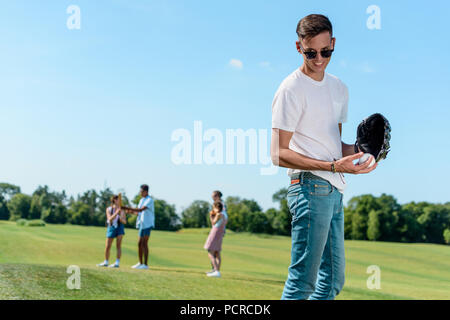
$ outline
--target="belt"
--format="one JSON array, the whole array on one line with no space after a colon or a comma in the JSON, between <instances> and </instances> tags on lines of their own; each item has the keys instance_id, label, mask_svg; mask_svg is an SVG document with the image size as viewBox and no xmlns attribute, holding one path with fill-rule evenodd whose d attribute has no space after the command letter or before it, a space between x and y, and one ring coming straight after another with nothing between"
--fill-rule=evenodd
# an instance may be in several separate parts
<instances>
[{"instance_id":1,"label":"belt","mask_svg":"<svg viewBox=\"0 0 450 320\"><path fill-rule=\"evenodd\" d=\"M291 185L294 184L300 183L302 179L306 179L323 180L328 182L328 181L320 177L309 172L303 171L305 172L296 173L292 175L291 176Z\"/></svg>"}]
</instances>

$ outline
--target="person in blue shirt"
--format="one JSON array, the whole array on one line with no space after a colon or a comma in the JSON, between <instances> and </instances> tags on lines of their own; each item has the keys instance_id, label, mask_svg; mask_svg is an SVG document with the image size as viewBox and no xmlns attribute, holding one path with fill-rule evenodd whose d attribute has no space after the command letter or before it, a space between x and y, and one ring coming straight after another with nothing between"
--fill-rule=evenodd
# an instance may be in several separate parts
<instances>
[{"instance_id":1,"label":"person in blue shirt","mask_svg":"<svg viewBox=\"0 0 450 320\"><path fill-rule=\"evenodd\" d=\"M154 201L149 194L149 186L145 184L140 186L140 191L141 199L139 203L138 208L122 207L127 213L137 215L136 228L139 229L138 254L139 262L131 267L137 269L149 269L148 264L148 253L149 255L148 242L151 231L155 226Z\"/></svg>"}]
</instances>

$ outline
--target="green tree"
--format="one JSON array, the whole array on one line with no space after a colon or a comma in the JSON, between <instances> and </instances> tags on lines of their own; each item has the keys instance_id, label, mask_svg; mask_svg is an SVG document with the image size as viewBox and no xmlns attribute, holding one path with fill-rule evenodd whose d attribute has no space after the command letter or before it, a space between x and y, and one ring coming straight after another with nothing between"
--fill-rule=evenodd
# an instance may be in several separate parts
<instances>
[{"instance_id":1,"label":"green tree","mask_svg":"<svg viewBox=\"0 0 450 320\"><path fill-rule=\"evenodd\" d=\"M261 212L262 210L262 209L257 202L253 200L243 199L242 199L241 203L247 207L250 211L251 212Z\"/></svg>"},{"instance_id":2,"label":"green tree","mask_svg":"<svg viewBox=\"0 0 450 320\"><path fill-rule=\"evenodd\" d=\"M448 210L445 205L435 204L431 204L423 209L423 213L419 216L418 221L420 223L424 230L425 241L429 243L445 243L444 238L444 231L449 223L450 215Z\"/></svg>"},{"instance_id":3,"label":"green tree","mask_svg":"<svg viewBox=\"0 0 450 320\"><path fill-rule=\"evenodd\" d=\"M397 232L400 237L397 241L404 242L420 242L425 241L425 237L424 232L422 225L418 222L418 218L423 211L423 204L426 203L418 204L413 202L403 205L398 215Z\"/></svg>"},{"instance_id":4,"label":"green tree","mask_svg":"<svg viewBox=\"0 0 450 320\"><path fill-rule=\"evenodd\" d=\"M346 235L346 239L361 240L367 240L367 234L369 214L372 210L379 210L380 206L373 195L361 195L350 199L346 208L345 207L344 222L344 229L347 234L350 230L350 235Z\"/></svg>"},{"instance_id":5,"label":"green tree","mask_svg":"<svg viewBox=\"0 0 450 320\"><path fill-rule=\"evenodd\" d=\"M280 209L276 211L276 215L273 211L268 214L268 217L273 233L281 235L291 235L291 227L292 215L288 206L287 199L287 188L282 188L272 196L272 201L280 203Z\"/></svg>"},{"instance_id":6,"label":"green tree","mask_svg":"<svg viewBox=\"0 0 450 320\"><path fill-rule=\"evenodd\" d=\"M353 240L367 240L367 216L357 212L356 212L352 214L352 222L351 227L352 225L351 238Z\"/></svg>"},{"instance_id":7,"label":"green tree","mask_svg":"<svg viewBox=\"0 0 450 320\"><path fill-rule=\"evenodd\" d=\"M67 201L67 197L64 191L60 192L51 192L48 186L46 185L44 186L39 186L34 192L32 196L31 206L30 211L30 217L33 219L42 219L48 223L65 223L70 219L67 215L67 209L66 205Z\"/></svg>"},{"instance_id":8,"label":"green tree","mask_svg":"<svg viewBox=\"0 0 450 320\"><path fill-rule=\"evenodd\" d=\"M137 217L136 215L128 214L127 215L127 222L125 226L125 227L130 228L135 228L136 226Z\"/></svg>"},{"instance_id":9,"label":"green tree","mask_svg":"<svg viewBox=\"0 0 450 320\"><path fill-rule=\"evenodd\" d=\"M155 229L160 230L175 231L181 228L180 218L176 213L175 206L168 204L165 200L155 199L154 198L155 218Z\"/></svg>"},{"instance_id":10,"label":"green tree","mask_svg":"<svg viewBox=\"0 0 450 320\"><path fill-rule=\"evenodd\" d=\"M1 195L0 196L0 220L9 220L10 216L10 214L7 206L7 202L5 198Z\"/></svg>"},{"instance_id":11,"label":"green tree","mask_svg":"<svg viewBox=\"0 0 450 320\"><path fill-rule=\"evenodd\" d=\"M380 224L380 216L381 212L379 211L372 210L369 214L368 228L367 232L367 236L368 240L372 240L374 241L379 240L381 235Z\"/></svg>"},{"instance_id":12,"label":"green tree","mask_svg":"<svg viewBox=\"0 0 450 320\"><path fill-rule=\"evenodd\" d=\"M9 220L10 218L10 212L7 205L8 201L15 195L19 193L20 193L20 187L7 183L0 183L0 220Z\"/></svg>"},{"instance_id":13,"label":"green tree","mask_svg":"<svg viewBox=\"0 0 450 320\"><path fill-rule=\"evenodd\" d=\"M383 194L379 197L375 197L371 195L365 195L352 198L346 208L344 227L347 239L389 241L443 243L445 242L444 233L446 228L450 227L450 206L448 203L444 204L432 204L424 202L414 203L416 202L409 203L402 206L398 204L395 198L390 195Z\"/></svg>"},{"instance_id":14,"label":"green tree","mask_svg":"<svg viewBox=\"0 0 450 320\"><path fill-rule=\"evenodd\" d=\"M262 212L258 211L256 212L250 212L248 216L247 230L246 231L253 233L271 233L272 229L267 215Z\"/></svg>"},{"instance_id":15,"label":"green tree","mask_svg":"<svg viewBox=\"0 0 450 320\"><path fill-rule=\"evenodd\" d=\"M244 205L239 197L230 196L226 198L227 213L228 217L227 228L236 232L245 231L246 215L251 211Z\"/></svg>"},{"instance_id":16,"label":"green tree","mask_svg":"<svg viewBox=\"0 0 450 320\"><path fill-rule=\"evenodd\" d=\"M9 212L10 212L10 220L17 221L15 220L22 219L29 219L31 203L31 196L20 193L16 193L7 204Z\"/></svg>"},{"instance_id":17,"label":"green tree","mask_svg":"<svg viewBox=\"0 0 450 320\"><path fill-rule=\"evenodd\" d=\"M227 228L234 231L239 232L247 231L251 228L254 228L249 226L252 222L252 213L261 212L262 210L255 200L242 199L239 197L228 196L226 200L226 203L228 218Z\"/></svg>"},{"instance_id":18,"label":"green tree","mask_svg":"<svg viewBox=\"0 0 450 320\"><path fill-rule=\"evenodd\" d=\"M447 228L444 232L443 237L444 235L444 240L446 244L450 244L450 228Z\"/></svg>"},{"instance_id":19,"label":"green tree","mask_svg":"<svg viewBox=\"0 0 450 320\"><path fill-rule=\"evenodd\" d=\"M273 202L277 202L280 203L282 199L283 200L286 199L288 190L287 188L283 188L273 194L272 198Z\"/></svg>"},{"instance_id":20,"label":"green tree","mask_svg":"<svg viewBox=\"0 0 450 320\"><path fill-rule=\"evenodd\" d=\"M72 202L69 209L70 223L78 225L91 225L92 223L92 212L90 206L80 201L76 201Z\"/></svg>"},{"instance_id":21,"label":"green tree","mask_svg":"<svg viewBox=\"0 0 450 320\"><path fill-rule=\"evenodd\" d=\"M354 211L352 210L345 209L344 218L344 237L347 241L348 240L352 239L353 222L353 217Z\"/></svg>"},{"instance_id":22,"label":"green tree","mask_svg":"<svg viewBox=\"0 0 450 320\"><path fill-rule=\"evenodd\" d=\"M34 194L32 197L30 208L30 215L31 219L41 219L43 210L41 204L41 196Z\"/></svg>"},{"instance_id":23,"label":"green tree","mask_svg":"<svg viewBox=\"0 0 450 320\"><path fill-rule=\"evenodd\" d=\"M100 226L104 225L101 220L99 211L97 208L99 195L96 190L92 189L85 192L80 196L78 196L78 201L86 205L89 210L89 217L87 218L84 217L81 221L88 221L88 225L93 225ZM84 211L87 208L83 207L83 214L83 215L87 214ZM103 212L103 215L105 215L105 212Z\"/></svg>"},{"instance_id":24,"label":"green tree","mask_svg":"<svg viewBox=\"0 0 450 320\"><path fill-rule=\"evenodd\" d=\"M208 227L209 215L210 210L211 212L211 206L208 202L200 200L195 200L189 207L182 211L181 217L182 224L184 228L201 228Z\"/></svg>"},{"instance_id":25,"label":"green tree","mask_svg":"<svg viewBox=\"0 0 450 320\"><path fill-rule=\"evenodd\" d=\"M48 223L59 224L63 224L67 222L68 220L68 211L66 207L62 204L57 204L59 205L53 205L49 208L44 209L42 215L42 220L43 220Z\"/></svg>"},{"instance_id":26,"label":"green tree","mask_svg":"<svg viewBox=\"0 0 450 320\"><path fill-rule=\"evenodd\" d=\"M382 194L381 196L376 198L376 201L378 206L379 228L380 234L377 240L384 241L400 241L401 237L399 230L399 214L401 210L401 206L397 202L397 201L394 197L390 195Z\"/></svg>"},{"instance_id":27,"label":"green tree","mask_svg":"<svg viewBox=\"0 0 450 320\"><path fill-rule=\"evenodd\" d=\"M291 231L292 215L289 209L286 199L282 199L280 203L280 209L272 222L272 227L275 231L276 234L283 235L291 235Z\"/></svg>"},{"instance_id":28,"label":"green tree","mask_svg":"<svg viewBox=\"0 0 450 320\"><path fill-rule=\"evenodd\" d=\"M131 202L137 207L141 199L142 198L140 194L137 194L133 199Z\"/></svg>"},{"instance_id":29,"label":"green tree","mask_svg":"<svg viewBox=\"0 0 450 320\"><path fill-rule=\"evenodd\" d=\"M269 208L265 213L266 217L270 227L268 233L273 234L277 234L276 231L273 226L274 226L274 221L279 212L278 210L274 208Z\"/></svg>"},{"instance_id":30,"label":"green tree","mask_svg":"<svg viewBox=\"0 0 450 320\"><path fill-rule=\"evenodd\" d=\"M16 186L12 184L6 183L0 183L0 195L5 201L9 201L13 196L21 192L21 190L19 186Z\"/></svg>"}]
</instances>

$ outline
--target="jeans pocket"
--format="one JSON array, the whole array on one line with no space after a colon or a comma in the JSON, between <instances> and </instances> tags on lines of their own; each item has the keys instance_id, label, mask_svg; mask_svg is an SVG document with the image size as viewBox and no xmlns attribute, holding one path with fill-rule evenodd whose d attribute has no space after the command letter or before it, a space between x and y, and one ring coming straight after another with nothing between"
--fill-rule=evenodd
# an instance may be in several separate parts
<instances>
[{"instance_id":1,"label":"jeans pocket","mask_svg":"<svg viewBox=\"0 0 450 320\"><path fill-rule=\"evenodd\" d=\"M306 193L300 193L297 197L294 205L291 212L292 213L291 232L292 240L296 245L298 250L302 251L306 247L308 238L311 220L310 200Z\"/></svg>"},{"instance_id":2,"label":"jeans pocket","mask_svg":"<svg viewBox=\"0 0 450 320\"><path fill-rule=\"evenodd\" d=\"M294 195L288 196L288 200L287 202L289 210L291 214L291 219L293 226L299 219L303 218L304 222L306 218L306 222L308 226L309 224L309 200L304 192L299 191L298 193Z\"/></svg>"},{"instance_id":3,"label":"jeans pocket","mask_svg":"<svg viewBox=\"0 0 450 320\"><path fill-rule=\"evenodd\" d=\"M287 205L292 216L293 214L294 216L294 212L297 200L299 194L298 192L296 193L288 194L287 197Z\"/></svg>"},{"instance_id":4,"label":"jeans pocket","mask_svg":"<svg viewBox=\"0 0 450 320\"><path fill-rule=\"evenodd\" d=\"M327 196L331 194L333 190L333 188L331 184L327 182L315 182L310 185L310 194L313 196Z\"/></svg>"},{"instance_id":5,"label":"jeans pocket","mask_svg":"<svg viewBox=\"0 0 450 320\"><path fill-rule=\"evenodd\" d=\"M298 197L301 192L301 186L300 184L297 184L289 186L287 193L286 200L287 198L287 204L290 212L293 214L294 210L297 200Z\"/></svg>"}]
</instances>

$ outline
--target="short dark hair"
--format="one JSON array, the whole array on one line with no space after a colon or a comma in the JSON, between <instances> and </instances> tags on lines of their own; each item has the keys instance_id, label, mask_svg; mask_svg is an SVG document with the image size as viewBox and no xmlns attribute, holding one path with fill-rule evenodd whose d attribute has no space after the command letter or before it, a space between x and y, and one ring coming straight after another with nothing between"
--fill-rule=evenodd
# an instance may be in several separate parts
<instances>
[{"instance_id":1,"label":"short dark hair","mask_svg":"<svg viewBox=\"0 0 450 320\"><path fill-rule=\"evenodd\" d=\"M219 196L220 199L222 197L222 193L220 191L216 190L217 191L213 191L213 194Z\"/></svg>"},{"instance_id":2,"label":"short dark hair","mask_svg":"<svg viewBox=\"0 0 450 320\"><path fill-rule=\"evenodd\" d=\"M139 187L144 191L148 192L149 190L149 186L146 184L144 184Z\"/></svg>"},{"instance_id":3,"label":"short dark hair","mask_svg":"<svg viewBox=\"0 0 450 320\"><path fill-rule=\"evenodd\" d=\"M300 20L297 26L296 32L300 40L306 39L310 39L322 33L323 32L328 31L332 37L333 35L333 29L332 25L330 21L326 16L318 14L312 14L307 16Z\"/></svg>"}]
</instances>

